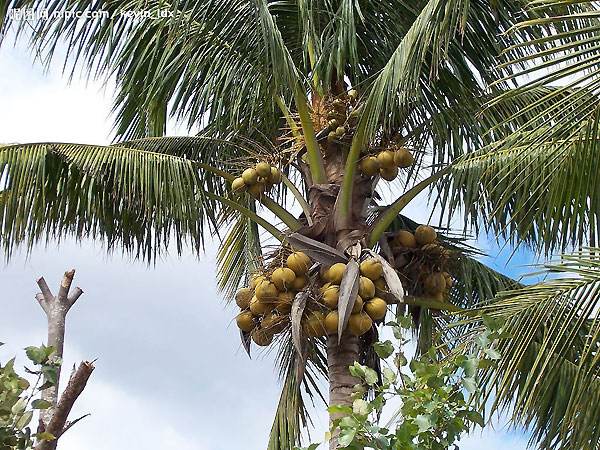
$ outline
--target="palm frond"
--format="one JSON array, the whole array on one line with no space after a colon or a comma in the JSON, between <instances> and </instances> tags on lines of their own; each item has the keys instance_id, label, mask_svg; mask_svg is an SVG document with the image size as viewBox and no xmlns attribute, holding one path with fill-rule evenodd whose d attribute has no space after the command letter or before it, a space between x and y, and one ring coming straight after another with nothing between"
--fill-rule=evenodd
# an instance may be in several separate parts
<instances>
[{"instance_id":1,"label":"palm frond","mask_svg":"<svg viewBox=\"0 0 600 450\"><path fill-rule=\"evenodd\" d=\"M500 341L498 349L502 356L497 368L485 372L483 379L487 396L495 396L494 410L512 408L514 422L533 429L532 441L542 449L599 448L600 425L600 358L598 352L600 344L600 249L592 248L574 254L564 255L559 262L547 264L543 272L550 279L519 289L500 293L493 302L479 309L477 313L505 322L503 330L508 338ZM472 319L475 324L480 319Z\"/></svg>"},{"instance_id":2,"label":"palm frond","mask_svg":"<svg viewBox=\"0 0 600 450\"><path fill-rule=\"evenodd\" d=\"M226 184L200 168L197 162L185 157L120 146L99 146L70 144L40 143L0 147L0 188L3 194L0 204L0 233L2 243L8 256L16 245L23 243L30 247L40 240L72 235L78 238L89 237L102 239L110 250L118 246L138 257L152 259L173 240L179 253L186 244L198 252L202 250L206 226L215 231L219 214L228 208L214 198L218 193L226 194Z\"/></svg>"}]
</instances>

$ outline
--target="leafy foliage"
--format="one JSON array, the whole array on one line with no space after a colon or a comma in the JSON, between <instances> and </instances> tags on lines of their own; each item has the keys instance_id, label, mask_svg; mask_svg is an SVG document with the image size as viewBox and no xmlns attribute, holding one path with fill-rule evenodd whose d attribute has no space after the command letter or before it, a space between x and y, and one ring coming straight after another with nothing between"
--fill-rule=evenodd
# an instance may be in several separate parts
<instances>
[{"instance_id":1,"label":"leafy foliage","mask_svg":"<svg viewBox=\"0 0 600 450\"><path fill-rule=\"evenodd\" d=\"M33 448L35 441L53 440L54 436L46 432L38 433L33 433L30 424L36 411L46 409L53 406L40 398L35 398L40 391L53 385L56 381L57 368L60 362L50 358L55 348L43 346L37 347L30 347L26 348L26 354L30 361L38 367L35 371L24 369L29 373L37 376L37 380L32 387L27 379L17 374L14 368L15 359L13 358L3 365L0 364L0 450L23 450ZM42 385L38 386L44 375L48 381Z\"/></svg>"}]
</instances>

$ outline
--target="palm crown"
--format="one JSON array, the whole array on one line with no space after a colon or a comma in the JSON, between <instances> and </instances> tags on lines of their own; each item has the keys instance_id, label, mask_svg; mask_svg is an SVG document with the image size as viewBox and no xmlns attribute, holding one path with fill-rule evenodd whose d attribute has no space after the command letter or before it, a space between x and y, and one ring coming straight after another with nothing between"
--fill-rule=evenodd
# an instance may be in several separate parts
<instances>
[{"instance_id":1,"label":"palm crown","mask_svg":"<svg viewBox=\"0 0 600 450\"><path fill-rule=\"evenodd\" d=\"M201 252L206 233L227 229L219 256L219 283L228 299L251 274L281 257L281 246L265 253L259 225L287 246L328 253L324 265L336 250L351 261L357 244L375 249L402 275L410 279L385 239L402 230L414 231L418 225L400 213L420 192L430 190L442 222L462 216L465 232L480 228L547 254L596 242L600 209L597 147L598 13L594 2L546 1L476 1L452 0L359 2L355 0L225 1L57 1L13 0L0 9L5 34L11 27L31 37L33 46L50 61L57 43L66 40L72 67L83 66L90 74L112 76L118 81L115 102L117 142L111 146L50 143L6 145L0 149L0 237L8 255L15 245L68 235L95 238L149 260L174 241L179 252L186 244ZM525 288L476 261L477 252L460 239L439 235L438 244L453 255L444 265L454 282L449 294L451 304L413 295L419 289L402 281L408 295L394 300L410 305L421 326L420 346L425 349L433 337L432 328L443 331L440 343L460 349L482 316L476 314L466 323L434 311L470 308L483 301L486 314L511 318L505 327L512 338L501 345L505 359L483 378L501 407L515 401L515 419L536 429L533 438L543 448L588 448L598 442L600 408L588 407L600 403L597 312L598 259L595 251L585 252L549 270L571 269L581 276ZM328 374L325 354L333 352L330 340L310 339L310 352L303 352L291 331L278 339L284 386L269 445L272 449L293 447L306 420L299 383L314 394L316 376ZM388 183L358 167L363 160L389 148L409 148L415 160L394 182L401 196L388 206L378 205L378 194ZM230 184L246 167L263 160L282 172L283 183L251 194L232 191ZM47 8L49 12L108 10L111 19L39 20L32 25L11 20L8 10L23 7ZM194 137L163 137L169 116L202 128ZM173 12L172 17L135 20L123 13L137 9ZM285 210L292 198L303 208L298 217ZM365 341L358 342L355 357L365 357ZM279 224L264 218L265 210L278 217Z\"/></svg>"}]
</instances>

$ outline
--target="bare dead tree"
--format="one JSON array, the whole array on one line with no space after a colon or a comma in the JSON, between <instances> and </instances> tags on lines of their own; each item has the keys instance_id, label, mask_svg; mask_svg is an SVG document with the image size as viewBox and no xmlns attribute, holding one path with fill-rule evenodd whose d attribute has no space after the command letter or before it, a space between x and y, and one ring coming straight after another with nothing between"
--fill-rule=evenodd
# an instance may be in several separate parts
<instances>
[{"instance_id":1,"label":"bare dead tree","mask_svg":"<svg viewBox=\"0 0 600 450\"><path fill-rule=\"evenodd\" d=\"M76 400L83 391L94 368L93 362L85 361L80 364L76 371L74 368L63 394L59 397L60 365L56 375L56 383L42 392L42 399L48 401L52 406L45 410L41 411L38 429L52 434L56 439L48 441L43 441L36 445L35 450L52 450L56 449L58 438L81 418L69 423L68 416ZM47 324L48 334L47 345L54 347L55 351L52 356L55 360L62 360L64 347L66 316L70 309L84 292L79 287L75 287L71 293L71 287L76 270L65 272L56 296L51 291L43 276L37 282L41 292L36 295L36 299L47 316Z\"/></svg>"}]
</instances>

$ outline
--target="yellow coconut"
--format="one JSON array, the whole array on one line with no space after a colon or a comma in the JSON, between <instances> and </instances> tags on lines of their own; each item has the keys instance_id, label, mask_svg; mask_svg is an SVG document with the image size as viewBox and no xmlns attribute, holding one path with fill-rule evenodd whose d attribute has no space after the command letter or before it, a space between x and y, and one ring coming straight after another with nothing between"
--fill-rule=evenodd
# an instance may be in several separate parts
<instances>
[{"instance_id":1,"label":"yellow coconut","mask_svg":"<svg viewBox=\"0 0 600 450\"><path fill-rule=\"evenodd\" d=\"M387 292L388 288L387 284L386 283L385 278L381 277L374 281L374 284L376 288L376 291L380 291Z\"/></svg>"},{"instance_id":2,"label":"yellow coconut","mask_svg":"<svg viewBox=\"0 0 600 450\"><path fill-rule=\"evenodd\" d=\"M360 169L362 174L368 177L375 176L378 172L380 167L377 158L373 156L369 156L364 158L360 161Z\"/></svg>"},{"instance_id":3,"label":"yellow coconut","mask_svg":"<svg viewBox=\"0 0 600 450\"><path fill-rule=\"evenodd\" d=\"M302 290L308 283L308 277L305 275L301 275L299 276L295 276L294 281L290 284L290 288L293 290L298 291Z\"/></svg>"},{"instance_id":4,"label":"yellow coconut","mask_svg":"<svg viewBox=\"0 0 600 450\"><path fill-rule=\"evenodd\" d=\"M253 295L253 289L249 288L242 288L235 294L235 299L237 306L241 308L241 309L245 309L248 308Z\"/></svg>"},{"instance_id":5,"label":"yellow coconut","mask_svg":"<svg viewBox=\"0 0 600 450\"><path fill-rule=\"evenodd\" d=\"M287 266L294 271L295 275L302 275L306 273L309 269L311 265L311 261L309 257L305 253L301 252L294 252L288 256L287 261Z\"/></svg>"},{"instance_id":6,"label":"yellow coconut","mask_svg":"<svg viewBox=\"0 0 600 450\"><path fill-rule=\"evenodd\" d=\"M349 318L348 325L348 329L352 334L356 336L360 336L364 334L370 330L373 324L372 320L368 314L364 312L361 312L357 314L351 314Z\"/></svg>"},{"instance_id":7,"label":"yellow coconut","mask_svg":"<svg viewBox=\"0 0 600 450\"><path fill-rule=\"evenodd\" d=\"M446 280L444 276L441 272L433 272L426 277L424 281L424 288L427 293L431 294L435 294L444 291L446 287Z\"/></svg>"},{"instance_id":8,"label":"yellow coconut","mask_svg":"<svg viewBox=\"0 0 600 450\"><path fill-rule=\"evenodd\" d=\"M255 167L255 169L257 173L260 177L266 178L270 176L271 174L271 165L266 162L259 162Z\"/></svg>"},{"instance_id":9,"label":"yellow coconut","mask_svg":"<svg viewBox=\"0 0 600 450\"><path fill-rule=\"evenodd\" d=\"M305 317L302 324L304 333L309 337L313 337L324 336L326 333L324 323L325 319L325 315L320 311L312 311Z\"/></svg>"},{"instance_id":10,"label":"yellow coconut","mask_svg":"<svg viewBox=\"0 0 600 450\"><path fill-rule=\"evenodd\" d=\"M346 131L345 127L341 126L336 128L335 135L338 137L342 137L346 132Z\"/></svg>"},{"instance_id":11,"label":"yellow coconut","mask_svg":"<svg viewBox=\"0 0 600 450\"><path fill-rule=\"evenodd\" d=\"M319 288L319 291L322 295L330 286L334 285L332 283L328 282L324 284Z\"/></svg>"},{"instance_id":12,"label":"yellow coconut","mask_svg":"<svg viewBox=\"0 0 600 450\"><path fill-rule=\"evenodd\" d=\"M359 280L359 290L358 295L363 299L369 299L374 297L375 293L375 285L372 280L366 277L361 276Z\"/></svg>"},{"instance_id":13,"label":"yellow coconut","mask_svg":"<svg viewBox=\"0 0 600 450\"><path fill-rule=\"evenodd\" d=\"M283 316L276 313L270 313L264 317L261 323L261 327L271 333L276 334L281 333L287 326L289 322L287 318Z\"/></svg>"},{"instance_id":14,"label":"yellow coconut","mask_svg":"<svg viewBox=\"0 0 600 450\"><path fill-rule=\"evenodd\" d=\"M258 328L253 331L251 335L252 339L257 345L262 346L268 346L272 342L273 338L273 334L268 331L263 329Z\"/></svg>"},{"instance_id":15,"label":"yellow coconut","mask_svg":"<svg viewBox=\"0 0 600 450\"><path fill-rule=\"evenodd\" d=\"M387 311L387 304L382 298L376 297L365 303L364 309L367 314L374 320L380 320L384 318Z\"/></svg>"},{"instance_id":16,"label":"yellow coconut","mask_svg":"<svg viewBox=\"0 0 600 450\"><path fill-rule=\"evenodd\" d=\"M363 300L358 294L353 305L352 312L352 314L356 314L363 310L364 302Z\"/></svg>"},{"instance_id":17,"label":"yellow coconut","mask_svg":"<svg viewBox=\"0 0 600 450\"><path fill-rule=\"evenodd\" d=\"M241 177L246 185L250 186L256 183L258 179L258 174L255 169L251 168L247 168L249 169L244 170Z\"/></svg>"},{"instance_id":18,"label":"yellow coconut","mask_svg":"<svg viewBox=\"0 0 600 450\"><path fill-rule=\"evenodd\" d=\"M381 277L383 273L383 268L381 264L377 259L373 258L369 258L360 263L360 274L374 281Z\"/></svg>"},{"instance_id":19,"label":"yellow coconut","mask_svg":"<svg viewBox=\"0 0 600 450\"><path fill-rule=\"evenodd\" d=\"M417 248L417 243L415 237L412 233L406 230L400 230L394 238L393 243L396 245L406 248Z\"/></svg>"},{"instance_id":20,"label":"yellow coconut","mask_svg":"<svg viewBox=\"0 0 600 450\"><path fill-rule=\"evenodd\" d=\"M274 270L271 276L271 280L278 290L283 292L289 289L296 277L294 271L286 267L278 268Z\"/></svg>"},{"instance_id":21,"label":"yellow coconut","mask_svg":"<svg viewBox=\"0 0 600 450\"><path fill-rule=\"evenodd\" d=\"M244 311L237 315L236 320L237 325L241 330L245 332L249 332L253 330L256 324L254 322L252 313L249 311Z\"/></svg>"},{"instance_id":22,"label":"yellow coconut","mask_svg":"<svg viewBox=\"0 0 600 450\"><path fill-rule=\"evenodd\" d=\"M280 183L282 180L282 176L281 172L278 168L274 167L270 167L270 173L269 180L271 183L276 184Z\"/></svg>"},{"instance_id":23,"label":"yellow coconut","mask_svg":"<svg viewBox=\"0 0 600 450\"><path fill-rule=\"evenodd\" d=\"M279 293L276 304L275 305L275 309L281 314L290 314L292 306L295 295L293 292L289 291L287 292L283 292Z\"/></svg>"},{"instance_id":24,"label":"yellow coconut","mask_svg":"<svg viewBox=\"0 0 600 450\"><path fill-rule=\"evenodd\" d=\"M354 89L350 89L352 90L348 91L348 97L353 100L355 100L358 96L358 91Z\"/></svg>"},{"instance_id":25,"label":"yellow coconut","mask_svg":"<svg viewBox=\"0 0 600 450\"><path fill-rule=\"evenodd\" d=\"M401 148L395 152L394 157L394 161L395 165L401 168L407 168L414 164L414 157L411 152L404 148Z\"/></svg>"},{"instance_id":26,"label":"yellow coconut","mask_svg":"<svg viewBox=\"0 0 600 450\"><path fill-rule=\"evenodd\" d=\"M422 246L433 243L437 238L437 234L435 230L431 227L426 225L419 225L415 231L415 238L418 244Z\"/></svg>"},{"instance_id":27,"label":"yellow coconut","mask_svg":"<svg viewBox=\"0 0 600 450\"><path fill-rule=\"evenodd\" d=\"M338 304L339 296L339 287L335 285L331 285L323 291L323 303L330 309L336 309Z\"/></svg>"},{"instance_id":28,"label":"yellow coconut","mask_svg":"<svg viewBox=\"0 0 600 450\"><path fill-rule=\"evenodd\" d=\"M450 290L452 288L453 284L453 279L451 275L447 272L442 272L443 275L445 279L446 285L446 290Z\"/></svg>"},{"instance_id":29,"label":"yellow coconut","mask_svg":"<svg viewBox=\"0 0 600 450\"><path fill-rule=\"evenodd\" d=\"M380 170L380 176L387 181L392 181L397 177L399 172L397 167L393 167L389 168L383 167Z\"/></svg>"},{"instance_id":30,"label":"yellow coconut","mask_svg":"<svg viewBox=\"0 0 600 450\"><path fill-rule=\"evenodd\" d=\"M232 185L232 191L235 192L239 192L243 191L246 187L246 185L242 177L238 177L233 180Z\"/></svg>"},{"instance_id":31,"label":"yellow coconut","mask_svg":"<svg viewBox=\"0 0 600 450\"><path fill-rule=\"evenodd\" d=\"M333 310L328 313L325 317L324 322L325 329L328 335L329 334L336 334L338 329L338 325L339 317L338 312L337 310Z\"/></svg>"},{"instance_id":32,"label":"yellow coconut","mask_svg":"<svg viewBox=\"0 0 600 450\"><path fill-rule=\"evenodd\" d=\"M395 167L394 160L394 152L389 150L385 150L378 153L377 158L380 168L388 168L390 169Z\"/></svg>"},{"instance_id":33,"label":"yellow coconut","mask_svg":"<svg viewBox=\"0 0 600 450\"><path fill-rule=\"evenodd\" d=\"M324 277L325 275L325 280L331 283L340 285L346 266L346 264L342 263L336 263L328 268L325 272Z\"/></svg>"},{"instance_id":34,"label":"yellow coconut","mask_svg":"<svg viewBox=\"0 0 600 450\"><path fill-rule=\"evenodd\" d=\"M256 273L251 276L250 283L250 287L251 289L255 289L258 284L267 278L264 277L264 275Z\"/></svg>"},{"instance_id":35,"label":"yellow coconut","mask_svg":"<svg viewBox=\"0 0 600 450\"><path fill-rule=\"evenodd\" d=\"M251 313L255 316L259 316L264 314L272 310L273 305L259 301L259 299L255 296L253 296L250 302L250 306L249 306Z\"/></svg>"},{"instance_id":36,"label":"yellow coconut","mask_svg":"<svg viewBox=\"0 0 600 450\"><path fill-rule=\"evenodd\" d=\"M271 282L267 280L263 280L260 284L258 284L255 290L255 295L259 300L264 302L273 301L277 300L278 292L277 287Z\"/></svg>"}]
</instances>

